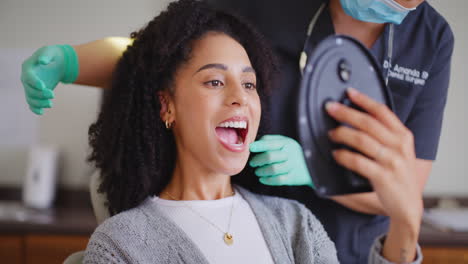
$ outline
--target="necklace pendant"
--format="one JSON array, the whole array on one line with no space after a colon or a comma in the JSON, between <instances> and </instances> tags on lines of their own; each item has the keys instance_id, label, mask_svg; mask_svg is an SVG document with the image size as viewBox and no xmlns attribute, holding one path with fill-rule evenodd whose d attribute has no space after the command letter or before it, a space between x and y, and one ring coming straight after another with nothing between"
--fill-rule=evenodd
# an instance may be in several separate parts
<instances>
[{"instance_id":1,"label":"necklace pendant","mask_svg":"<svg viewBox=\"0 0 468 264\"><path fill-rule=\"evenodd\" d=\"M228 246L229 244L229 246L233 244L233 237L230 233L226 232L224 235L224 241Z\"/></svg>"}]
</instances>

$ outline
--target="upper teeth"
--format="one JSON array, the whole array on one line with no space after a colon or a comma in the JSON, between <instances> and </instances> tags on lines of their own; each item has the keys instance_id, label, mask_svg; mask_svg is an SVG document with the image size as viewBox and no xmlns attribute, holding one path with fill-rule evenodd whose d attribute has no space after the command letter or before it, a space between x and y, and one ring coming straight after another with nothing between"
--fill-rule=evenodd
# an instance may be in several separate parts
<instances>
[{"instance_id":1,"label":"upper teeth","mask_svg":"<svg viewBox=\"0 0 468 264\"><path fill-rule=\"evenodd\" d=\"M245 121L226 121L228 122L224 122L217 126L220 127L228 127L237 128L241 128L245 129L247 126L247 122Z\"/></svg>"}]
</instances>

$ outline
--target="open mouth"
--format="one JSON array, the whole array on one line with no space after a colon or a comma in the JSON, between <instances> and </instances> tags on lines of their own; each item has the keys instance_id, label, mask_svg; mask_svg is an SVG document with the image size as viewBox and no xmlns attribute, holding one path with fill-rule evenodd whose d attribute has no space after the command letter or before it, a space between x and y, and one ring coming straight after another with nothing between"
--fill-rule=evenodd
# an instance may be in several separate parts
<instances>
[{"instance_id":1,"label":"open mouth","mask_svg":"<svg viewBox=\"0 0 468 264\"><path fill-rule=\"evenodd\" d=\"M235 117L224 121L216 127L216 133L218 138L223 145L230 150L237 152L242 151L245 147L245 142L248 131L248 122L247 118Z\"/></svg>"}]
</instances>

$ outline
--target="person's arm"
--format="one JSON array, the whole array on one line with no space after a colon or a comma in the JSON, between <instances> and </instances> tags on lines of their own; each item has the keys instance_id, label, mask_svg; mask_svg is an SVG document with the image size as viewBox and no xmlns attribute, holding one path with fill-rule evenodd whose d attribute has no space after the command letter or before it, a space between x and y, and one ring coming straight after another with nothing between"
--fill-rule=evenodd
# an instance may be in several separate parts
<instances>
[{"instance_id":1,"label":"person's arm","mask_svg":"<svg viewBox=\"0 0 468 264\"><path fill-rule=\"evenodd\" d=\"M432 159L435 159L441 129L443 114L446 102L448 88L450 76L451 57L453 52L454 39L453 34L447 24L441 34L438 53L434 55L435 59L422 93L418 97L411 116L405 125L414 133L417 159L416 166L418 181L422 191L432 168ZM383 214L382 206L379 202L375 193L362 194L337 196L330 197L335 201L353 210L370 214Z\"/></svg>"},{"instance_id":2,"label":"person's arm","mask_svg":"<svg viewBox=\"0 0 468 264\"><path fill-rule=\"evenodd\" d=\"M75 46L65 45L51 45L40 48L22 63L21 79L25 92L27 102L31 111L39 115L44 114L44 108L51 108L53 104L51 100L55 97L54 90L59 83L72 83L95 86L104 88L110 86L112 75L118 60L121 56L126 47L132 43L132 39L117 37L111 37L95 41L85 44Z\"/></svg>"},{"instance_id":3,"label":"person's arm","mask_svg":"<svg viewBox=\"0 0 468 264\"><path fill-rule=\"evenodd\" d=\"M413 134L388 107L375 101L356 90L352 89L347 93L352 102L366 111L365 113L338 103L328 103L326 107L327 111L331 117L340 122L350 124L352 128L345 126L340 126L329 133L330 139L336 143L347 145L359 151L355 152L344 149L334 150L333 155L337 163L361 175L370 181L384 210L390 218L390 226L381 253L384 258L392 262L403 263L415 261L421 219L423 211L422 190L420 180L417 176L419 166L416 158Z\"/></svg>"},{"instance_id":4,"label":"person's arm","mask_svg":"<svg viewBox=\"0 0 468 264\"><path fill-rule=\"evenodd\" d=\"M365 193L331 196L330 198L336 202L348 208L362 213L380 215L387 215L382 205L375 192L371 192L369 193ZM433 161L430 160L416 159L416 174L421 192L423 191L426 183L430 174L432 167Z\"/></svg>"},{"instance_id":5,"label":"person's arm","mask_svg":"<svg viewBox=\"0 0 468 264\"><path fill-rule=\"evenodd\" d=\"M422 255L420 246L413 247L417 244L417 235L419 228L417 223L413 221L393 221L388 234L378 237L374 242L369 253L368 264L410 263L406 260L406 255L412 254L411 250L414 248L415 257L411 263L418 264L422 262ZM305 230L301 229L300 233L309 238L305 243L301 242L300 244L303 245L310 241L311 252L314 256L314 260L319 263L339 263L337 256L337 249L320 222L306 207L303 207L307 218L305 222L309 225ZM305 252L304 247L296 247L294 256L300 257ZM392 257L401 255L401 258L397 261ZM398 252L387 252L387 250L401 250Z\"/></svg>"},{"instance_id":6,"label":"person's arm","mask_svg":"<svg viewBox=\"0 0 468 264\"><path fill-rule=\"evenodd\" d=\"M77 55L79 63L79 75L74 83L104 88L108 88L110 85L112 74L118 61L122 54L126 49L128 45L131 45L133 39L122 37L109 37L80 45L73 46Z\"/></svg>"},{"instance_id":7,"label":"person's arm","mask_svg":"<svg viewBox=\"0 0 468 264\"><path fill-rule=\"evenodd\" d=\"M412 262L417 256L416 252L418 247L416 247L418 240L420 228L420 224L407 222L391 221L390 224L389 230L386 236L381 254L385 258L390 261L396 263L405 263Z\"/></svg>"},{"instance_id":8,"label":"person's arm","mask_svg":"<svg viewBox=\"0 0 468 264\"><path fill-rule=\"evenodd\" d=\"M122 250L120 245L116 244L116 242L107 234L99 231L95 231L90 238L88 243L86 249L82 263L87 264L91 264L124 263L133 263L128 259L128 255Z\"/></svg>"}]
</instances>

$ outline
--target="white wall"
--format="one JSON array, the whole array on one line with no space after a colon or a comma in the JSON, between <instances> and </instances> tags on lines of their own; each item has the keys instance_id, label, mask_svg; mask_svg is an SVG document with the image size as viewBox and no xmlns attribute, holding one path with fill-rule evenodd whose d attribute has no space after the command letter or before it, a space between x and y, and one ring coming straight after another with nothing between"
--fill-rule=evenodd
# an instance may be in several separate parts
<instances>
[{"instance_id":1,"label":"white wall","mask_svg":"<svg viewBox=\"0 0 468 264\"><path fill-rule=\"evenodd\" d=\"M162 8L167 5L167 0L40 0L0 0L0 49L20 50L20 53L29 50L29 54L43 45L58 44L78 44L108 36L127 36L133 31L139 28L159 13ZM99 90L82 86L70 85L59 85L56 89L56 97L53 109L47 112L41 118L30 117L26 122L38 120L37 130L38 136L35 141L42 144L52 144L57 145L61 148L63 155L63 173L60 177L60 183L64 185L79 188L87 188L88 178L91 168L86 164L85 159L89 150L87 140L87 131L91 122L95 120L100 96ZM20 185L23 179L26 163L25 146L6 146L0 144L0 184L7 185ZM17 95L2 100L16 100L21 109L8 108L9 113L2 112L0 115L14 115L26 108L24 94L19 99ZM21 61L14 64L19 74ZM18 78L17 87L22 92L22 87ZM0 93L6 87L0 87ZM11 126L4 123L0 126Z\"/></svg>"},{"instance_id":2,"label":"white wall","mask_svg":"<svg viewBox=\"0 0 468 264\"><path fill-rule=\"evenodd\" d=\"M426 188L425 194L429 195L461 195L468 196L468 101L468 85L467 81L468 59L468 18L467 14L468 10L468 1L464 0L434 0L430 2L447 20L451 26L455 36L455 47L452 62L452 69L448 100L445 112L443 127L437 160L435 161L433 169Z\"/></svg>"},{"instance_id":3,"label":"white wall","mask_svg":"<svg viewBox=\"0 0 468 264\"><path fill-rule=\"evenodd\" d=\"M138 28L155 15L166 5L167 0L101 0L97 1L91 0L0 0L0 48L16 48L34 50L43 45L62 43L77 44L108 36L127 36L132 31ZM466 158L468 146L468 127L467 123L468 105L465 101L468 97L465 71L468 67L465 62L468 58L468 41L467 20L468 0L452 0L448 1L434 0L430 2L449 20L455 34L456 42L452 65L452 76L438 157L426 189L426 194L451 194L468 195L468 159ZM88 126L96 117L99 96L98 89L69 85L59 85L56 90L56 98L53 109L38 119L38 142L43 143L57 144L62 148L64 156L64 172L60 180L62 184L79 188L86 187L89 173L91 169L84 161L88 150L87 137ZM0 151L0 184L20 184L25 165L24 154L20 151L11 151L3 147ZM22 107L26 107L24 101L21 101ZM18 81L18 90L22 88Z\"/></svg>"}]
</instances>

